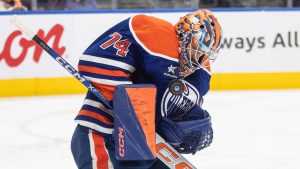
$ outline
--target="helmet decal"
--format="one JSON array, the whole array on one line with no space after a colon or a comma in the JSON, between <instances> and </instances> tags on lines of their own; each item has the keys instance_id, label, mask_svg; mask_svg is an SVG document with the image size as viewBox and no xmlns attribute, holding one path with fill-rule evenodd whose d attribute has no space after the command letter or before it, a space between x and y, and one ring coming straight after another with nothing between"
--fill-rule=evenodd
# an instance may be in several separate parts
<instances>
[{"instance_id":1,"label":"helmet decal","mask_svg":"<svg viewBox=\"0 0 300 169\"><path fill-rule=\"evenodd\" d=\"M219 51L221 44L222 32L221 27L218 21L214 16L209 10L199 10L180 18L179 22L175 23L175 29L180 45L180 65L179 74L181 77L185 77L189 75L199 68L203 67L209 69L210 64L215 60Z\"/></svg>"}]
</instances>

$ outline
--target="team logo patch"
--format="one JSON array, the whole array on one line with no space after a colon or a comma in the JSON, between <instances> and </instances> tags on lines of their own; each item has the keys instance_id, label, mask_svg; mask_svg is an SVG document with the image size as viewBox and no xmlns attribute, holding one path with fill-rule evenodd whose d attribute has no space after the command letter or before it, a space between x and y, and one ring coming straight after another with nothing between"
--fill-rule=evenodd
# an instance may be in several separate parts
<instances>
[{"instance_id":1,"label":"team logo patch","mask_svg":"<svg viewBox=\"0 0 300 169\"><path fill-rule=\"evenodd\" d=\"M191 84L186 81L182 80L182 81L184 85L184 90L181 94L177 95L172 94L168 87L164 94L162 99L161 106L161 113L163 117L166 116L178 117L182 116L190 110L195 104L199 104L200 100L200 96L198 90Z\"/></svg>"}]
</instances>

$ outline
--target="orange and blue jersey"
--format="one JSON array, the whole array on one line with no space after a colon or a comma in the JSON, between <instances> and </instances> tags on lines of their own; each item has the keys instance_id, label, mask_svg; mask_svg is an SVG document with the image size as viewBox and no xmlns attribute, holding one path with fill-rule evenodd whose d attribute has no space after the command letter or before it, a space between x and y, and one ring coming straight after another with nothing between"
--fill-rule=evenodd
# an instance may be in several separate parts
<instances>
[{"instance_id":1,"label":"orange and blue jersey","mask_svg":"<svg viewBox=\"0 0 300 169\"><path fill-rule=\"evenodd\" d=\"M84 52L80 59L78 66L80 73L93 83L102 94L110 101L114 100L113 95L116 86L124 84L143 84L147 83L156 85L157 89L156 118L158 119L166 114L171 110L178 111L185 111L195 104L199 104L209 88L210 74L209 70L203 68L198 70L184 80L185 84L185 90L181 96L173 97L168 90L169 81L178 78L179 54L179 46L174 27L171 23L151 16L141 15L136 15L117 24L98 37ZM114 112L103 105L92 93L88 92L81 109L75 120L81 125L85 126L105 134L112 134L113 130L114 116Z\"/></svg>"}]
</instances>

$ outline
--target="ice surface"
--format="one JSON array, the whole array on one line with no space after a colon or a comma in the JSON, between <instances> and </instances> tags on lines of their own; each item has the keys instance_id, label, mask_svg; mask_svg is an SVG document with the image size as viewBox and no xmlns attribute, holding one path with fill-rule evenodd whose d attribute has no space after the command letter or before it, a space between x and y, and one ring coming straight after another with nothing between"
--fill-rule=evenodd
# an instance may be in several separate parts
<instances>
[{"instance_id":1,"label":"ice surface","mask_svg":"<svg viewBox=\"0 0 300 169\"><path fill-rule=\"evenodd\" d=\"M213 144L208 148L194 155L189 155L185 156L199 169L300 169L300 112L299 108L300 102L300 90L279 90L277 91L211 91L205 98L203 107L209 111L212 117L215 134ZM70 141L74 128L76 125L73 120L81 106L85 95L70 95L66 96L29 97L11 98L0 98L0 169L75 169L76 167L71 154L70 147Z\"/></svg>"}]
</instances>

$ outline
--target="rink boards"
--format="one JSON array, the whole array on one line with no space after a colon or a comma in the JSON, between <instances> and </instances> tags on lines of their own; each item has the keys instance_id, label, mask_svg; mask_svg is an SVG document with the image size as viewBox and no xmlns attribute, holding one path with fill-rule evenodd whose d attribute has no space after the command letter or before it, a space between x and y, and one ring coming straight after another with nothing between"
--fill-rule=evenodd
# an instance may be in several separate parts
<instances>
[{"instance_id":1,"label":"rink boards","mask_svg":"<svg viewBox=\"0 0 300 169\"><path fill-rule=\"evenodd\" d=\"M216 61L212 66L213 77L212 79L211 88L217 90L256 89L277 89L300 88L300 25L296 23L300 15L300 10L286 11L264 11L255 10L251 11L214 11L219 20L223 28L223 33L224 37L222 49ZM6 14L0 15L1 30L0 35L0 96L18 96L56 94L83 93L85 89L51 58L29 39L20 32L8 21L11 15ZM121 13L115 12L82 13L84 12L62 13L49 13L19 14L19 19L34 31L69 62L75 67L81 54L93 40L106 30L118 22L131 16L140 13L151 15L176 23L179 17L190 11L157 11L153 12L147 11L137 11Z\"/></svg>"}]
</instances>

